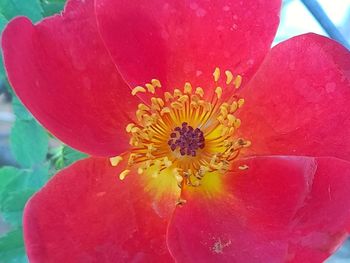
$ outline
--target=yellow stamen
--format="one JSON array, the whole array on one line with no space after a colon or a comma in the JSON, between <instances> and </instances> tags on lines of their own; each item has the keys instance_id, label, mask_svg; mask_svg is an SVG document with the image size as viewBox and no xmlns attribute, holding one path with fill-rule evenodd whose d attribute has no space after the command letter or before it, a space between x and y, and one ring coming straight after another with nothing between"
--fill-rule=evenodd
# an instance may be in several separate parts
<instances>
[{"instance_id":1,"label":"yellow stamen","mask_svg":"<svg viewBox=\"0 0 350 263\"><path fill-rule=\"evenodd\" d=\"M234 122L234 126L237 130L241 125L241 120L239 119L235 119Z\"/></svg>"},{"instance_id":2,"label":"yellow stamen","mask_svg":"<svg viewBox=\"0 0 350 263\"><path fill-rule=\"evenodd\" d=\"M217 82L219 80L220 76L220 69L217 67L216 67L213 74L214 78L214 81Z\"/></svg>"},{"instance_id":3,"label":"yellow stamen","mask_svg":"<svg viewBox=\"0 0 350 263\"><path fill-rule=\"evenodd\" d=\"M148 83L146 84L145 85L148 91L149 92L153 94L155 93L155 87L151 84Z\"/></svg>"},{"instance_id":4,"label":"yellow stamen","mask_svg":"<svg viewBox=\"0 0 350 263\"><path fill-rule=\"evenodd\" d=\"M230 169L232 161L236 159L251 143L243 138L237 138L236 132L242 121L238 118L239 110L243 105L245 100L236 95L228 96L223 96L223 90L218 83L220 76L220 69L216 67L214 72L215 90L206 95L200 86L194 90L190 82L185 83L182 90L176 88L170 92L166 90L161 98L154 94L147 102L139 104L136 110L137 121L126 126L126 131L130 136L131 149L129 153L126 166L119 176L123 181L133 168L139 174L159 182L167 175L169 175L176 189L186 187L210 187L209 184L214 184L212 193L217 193L221 187L220 176ZM144 88L139 86L133 90L133 96L139 92L147 92L155 94L155 88L161 87L160 80L152 79ZM240 74L234 78L231 70L225 70L226 85L233 84L237 87L242 81ZM119 157L114 157L110 159L112 165L116 165L123 159ZM192 142L187 145L188 140Z\"/></svg>"},{"instance_id":5,"label":"yellow stamen","mask_svg":"<svg viewBox=\"0 0 350 263\"><path fill-rule=\"evenodd\" d=\"M131 93L132 93L133 97L134 96L139 92L144 92L142 93L146 92L146 89L144 87L138 86L134 88Z\"/></svg>"},{"instance_id":6,"label":"yellow stamen","mask_svg":"<svg viewBox=\"0 0 350 263\"><path fill-rule=\"evenodd\" d=\"M151 82L151 84L155 87L161 88L162 87L161 82L157 79L152 79Z\"/></svg>"},{"instance_id":7,"label":"yellow stamen","mask_svg":"<svg viewBox=\"0 0 350 263\"><path fill-rule=\"evenodd\" d=\"M163 107L165 108L162 108L161 112L161 116L162 116L166 113L170 113L172 111L167 107Z\"/></svg>"},{"instance_id":8,"label":"yellow stamen","mask_svg":"<svg viewBox=\"0 0 350 263\"><path fill-rule=\"evenodd\" d=\"M182 103L183 103L187 101L188 101L189 97L187 95L183 95L177 100Z\"/></svg>"},{"instance_id":9,"label":"yellow stamen","mask_svg":"<svg viewBox=\"0 0 350 263\"><path fill-rule=\"evenodd\" d=\"M134 123L130 123L126 126L126 130L129 134L131 131L135 126L135 124Z\"/></svg>"},{"instance_id":10,"label":"yellow stamen","mask_svg":"<svg viewBox=\"0 0 350 263\"><path fill-rule=\"evenodd\" d=\"M242 97L241 99L239 99L237 103L238 103L238 108L240 108L244 105L245 101Z\"/></svg>"},{"instance_id":11,"label":"yellow stamen","mask_svg":"<svg viewBox=\"0 0 350 263\"><path fill-rule=\"evenodd\" d=\"M131 154L130 155L128 161L128 165L133 165L134 164L134 160L136 159L138 155L133 153Z\"/></svg>"},{"instance_id":12,"label":"yellow stamen","mask_svg":"<svg viewBox=\"0 0 350 263\"><path fill-rule=\"evenodd\" d=\"M181 109L183 106L183 104L179 102L173 102L172 104L171 102L171 107L175 109Z\"/></svg>"},{"instance_id":13,"label":"yellow stamen","mask_svg":"<svg viewBox=\"0 0 350 263\"><path fill-rule=\"evenodd\" d=\"M186 82L184 88L184 93L187 94L191 94L192 90L192 87L190 83L188 82Z\"/></svg>"},{"instance_id":14,"label":"yellow stamen","mask_svg":"<svg viewBox=\"0 0 350 263\"><path fill-rule=\"evenodd\" d=\"M168 157L164 157L163 163L164 161L164 166L168 168L169 167L171 167L173 163L171 163L173 162L169 160Z\"/></svg>"},{"instance_id":15,"label":"yellow stamen","mask_svg":"<svg viewBox=\"0 0 350 263\"><path fill-rule=\"evenodd\" d=\"M242 83L242 76L241 75L237 75L234 81L234 85L237 90L241 85Z\"/></svg>"},{"instance_id":16,"label":"yellow stamen","mask_svg":"<svg viewBox=\"0 0 350 263\"><path fill-rule=\"evenodd\" d=\"M174 94L173 92L174 96L173 94L174 97L178 97L182 96L182 92L178 89L174 89Z\"/></svg>"},{"instance_id":17,"label":"yellow stamen","mask_svg":"<svg viewBox=\"0 0 350 263\"><path fill-rule=\"evenodd\" d=\"M218 99L220 99L222 95L222 88L221 87L217 87L215 90L215 92L217 96Z\"/></svg>"},{"instance_id":18,"label":"yellow stamen","mask_svg":"<svg viewBox=\"0 0 350 263\"><path fill-rule=\"evenodd\" d=\"M242 165L238 167L240 171L241 170L245 170L249 169L249 166L247 165Z\"/></svg>"},{"instance_id":19,"label":"yellow stamen","mask_svg":"<svg viewBox=\"0 0 350 263\"><path fill-rule=\"evenodd\" d=\"M204 92L202 88L201 87L197 87L195 93L197 94L202 98L204 96Z\"/></svg>"},{"instance_id":20,"label":"yellow stamen","mask_svg":"<svg viewBox=\"0 0 350 263\"><path fill-rule=\"evenodd\" d=\"M238 108L238 104L237 101L234 101L231 106L230 109L230 113L234 113Z\"/></svg>"},{"instance_id":21,"label":"yellow stamen","mask_svg":"<svg viewBox=\"0 0 350 263\"><path fill-rule=\"evenodd\" d=\"M183 176L181 176L178 172L176 175L175 173L175 178L177 182L177 183L179 186L180 188L181 186L182 181L183 183Z\"/></svg>"},{"instance_id":22,"label":"yellow stamen","mask_svg":"<svg viewBox=\"0 0 350 263\"><path fill-rule=\"evenodd\" d=\"M179 199L176 203L175 205L177 206L181 206L185 204L186 204L187 201L183 199Z\"/></svg>"},{"instance_id":23,"label":"yellow stamen","mask_svg":"<svg viewBox=\"0 0 350 263\"><path fill-rule=\"evenodd\" d=\"M228 125L231 126L235 123L236 119L236 117L234 115L230 114L228 114L227 117L228 121Z\"/></svg>"},{"instance_id":24,"label":"yellow stamen","mask_svg":"<svg viewBox=\"0 0 350 263\"><path fill-rule=\"evenodd\" d=\"M220 107L220 112L223 117L225 117L229 114L228 113L227 107L223 106Z\"/></svg>"},{"instance_id":25,"label":"yellow stamen","mask_svg":"<svg viewBox=\"0 0 350 263\"><path fill-rule=\"evenodd\" d=\"M119 175L119 179L121 180L124 180L126 177L130 172L130 170L126 170L122 171Z\"/></svg>"},{"instance_id":26,"label":"yellow stamen","mask_svg":"<svg viewBox=\"0 0 350 263\"><path fill-rule=\"evenodd\" d=\"M226 84L228 85L232 82L233 78L233 75L231 71L227 70L225 71L226 79Z\"/></svg>"},{"instance_id":27,"label":"yellow stamen","mask_svg":"<svg viewBox=\"0 0 350 263\"><path fill-rule=\"evenodd\" d=\"M114 166L114 167L118 165L123 159L121 156L116 156L114 157L113 157L109 159L112 166Z\"/></svg>"},{"instance_id":28,"label":"yellow stamen","mask_svg":"<svg viewBox=\"0 0 350 263\"><path fill-rule=\"evenodd\" d=\"M163 107L165 104L163 100L164 99L158 98L157 97L157 102L160 107Z\"/></svg>"},{"instance_id":29,"label":"yellow stamen","mask_svg":"<svg viewBox=\"0 0 350 263\"><path fill-rule=\"evenodd\" d=\"M149 107L142 103L141 102L138 106L138 109L142 111L148 111L151 109Z\"/></svg>"},{"instance_id":30,"label":"yellow stamen","mask_svg":"<svg viewBox=\"0 0 350 263\"><path fill-rule=\"evenodd\" d=\"M244 143L245 144L242 146L246 148L251 146L251 141L247 140L249 141L244 141Z\"/></svg>"},{"instance_id":31,"label":"yellow stamen","mask_svg":"<svg viewBox=\"0 0 350 263\"><path fill-rule=\"evenodd\" d=\"M164 95L165 101L167 102L172 99L173 99L173 95L171 93L167 92L165 92Z\"/></svg>"}]
</instances>

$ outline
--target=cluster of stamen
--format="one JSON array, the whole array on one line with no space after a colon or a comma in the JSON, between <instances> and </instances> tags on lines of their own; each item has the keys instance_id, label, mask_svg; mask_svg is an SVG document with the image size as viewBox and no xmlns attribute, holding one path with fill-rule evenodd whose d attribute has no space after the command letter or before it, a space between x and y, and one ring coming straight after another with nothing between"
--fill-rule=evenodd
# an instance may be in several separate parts
<instances>
[{"instance_id":1,"label":"cluster of stamen","mask_svg":"<svg viewBox=\"0 0 350 263\"><path fill-rule=\"evenodd\" d=\"M184 183L194 186L200 185L200 181L207 172L226 172L230 167L230 162L238 156L242 148L249 147L250 142L234 135L236 130L240 127L241 121L235 115L236 111L243 106L245 100L235 95L232 89L240 87L242 80L240 75L234 76L231 71L225 71L227 93L232 95L222 98L225 91L218 84L220 77L220 71L217 67L213 73L215 86L213 96L205 96L204 91L201 87L193 88L191 84L186 82L182 90L174 89L172 93L165 91L162 97L151 97L149 104L139 104L136 113L136 121L127 125L126 130L130 135L130 141L131 149L130 153L111 158L112 165L116 165L124 158L128 158L128 167L119 175L122 180L130 172L131 168L137 166L139 175L153 170L152 176L157 176L166 169L170 168L180 187ZM131 93L136 96L142 93L155 94L162 86L159 80L154 79L143 87L139 86L133 89ZM153 167L157 169L149 169Z\"/></svg>"}]
</instances>

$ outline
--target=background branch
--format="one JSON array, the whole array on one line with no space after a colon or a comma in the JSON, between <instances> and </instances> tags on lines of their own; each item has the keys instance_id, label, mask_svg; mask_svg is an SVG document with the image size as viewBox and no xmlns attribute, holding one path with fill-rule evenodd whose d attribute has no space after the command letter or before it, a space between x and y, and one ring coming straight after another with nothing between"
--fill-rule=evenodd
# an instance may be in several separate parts
<instances>
[{"instance_id":1,"label":"background branch","mask_svg":"<svg viewBox=\"0 0 350 263\"><path fill-rule=\"evenodd\" d=\"M301 0L301 1L315 18L329 36L343 45L348 49L350 49L350 47L349 43L345 38L340 32L327 15L317 0Z\"/></svg>"}]
</instances>

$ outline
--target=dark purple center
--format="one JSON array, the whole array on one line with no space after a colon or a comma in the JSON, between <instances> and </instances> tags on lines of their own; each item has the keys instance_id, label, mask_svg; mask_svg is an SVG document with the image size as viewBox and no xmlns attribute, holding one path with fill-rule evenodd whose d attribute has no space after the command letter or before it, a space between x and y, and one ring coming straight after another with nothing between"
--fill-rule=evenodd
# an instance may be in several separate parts
<instances>
[{"instance_id":1,"label":"dark purple center","mask_svg":"<svg viewBox=\"0 0 350 263\"><path fill-rule=\"evenodd\" d=\"M187 155L192 156L196 156L196 151L199 149L203 149L205 145L205 141L203 132L198 128L194 129L191 125L190 127L186 122L183 122L181 127L176 127L170 135L170 140L169 138L168 144L173 152L174 151L179 147L180 153L182 156Z\"/></svg>"}]
</instances>

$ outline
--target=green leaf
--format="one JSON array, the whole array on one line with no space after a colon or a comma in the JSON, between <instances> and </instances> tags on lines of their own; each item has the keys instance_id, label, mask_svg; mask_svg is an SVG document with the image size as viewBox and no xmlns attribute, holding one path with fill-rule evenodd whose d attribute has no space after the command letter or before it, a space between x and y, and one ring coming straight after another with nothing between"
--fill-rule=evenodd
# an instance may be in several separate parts
<instances>
[{"instance_id":1,"label":"green leaf","mask_svg":"<svg viewBox=\"0 0 350 263\"><path fill-rule=\"evenodd\" d=\"M26 170L25 173L25 186L29 188L35 189L37 190L43 187L48 180L49 178L49 165L45 163L42 166L33 168L34 169Z\"/></svg>"},{"instance_id":2,"label":"green leaf","mask_svg":"<svg viewBox=\"0 0 350 263\"><path fill-rule=\"evenodd\" d=\"M83 159L87 157L88 155L73 149L67 146L63 146L62 154L63 156L64 165L65 167L72 164L73 163L81 159Z\"/></svg>"},{"instance_id":3,"label":"green leaf","mask_svg":"<svg viewBox=\"0 0 350 263\"><path fill-rule=\"evenodd\" d=\"M0 12L0 32L2 32L5 26L8 22L8 21Z\"/></svg>"},{"instance_id":4,"label":"green leaf","mask_svg":"<svg viewBox=\"0 0 350 263\"><path fill-rule=\"evenodd\" d=\"M16 16L20 16L20 15L29 17L33 22L36 22L42 19L42 15L43 11L41 6L39 0L0 0L0 13L2 13L4 17L8 19L9 20Z\"/></svg>"},{"instance_id":5,"label":"green leaf","mask_svg":"<svg viewBox=\"0 0 350 263\"><path fill-rule=\"evenodd\" d=\"M35 193L35 189L24 189L26 190L21 190L13 192L7 192L7 194L3 195L1 201L0 199L0 204L1 210L3 213L10 212L16 212L23 211L25 205L28 199Z\"/></svg>"},{"instance_id":6,"label":"green leaf","mask_svg":"<svg viewBox=\"0 0 350 263\"><path fill-rule=\"evenodd\" d=\"M14 226L20 226L22 223L22 218L23 208L25 204L31 195L34 194L35 190L39 188L33 179L37 181L41 178L37 178L33 175L34 171L28 170L19 169L14 167L7 166L0 169L0 213L5 221Z\"/></svg>"},{"instance_id":7,"label":"green leaf","mask_svg":"<svg viewBox=\"0 0 350 263\"><path fill-rule=\"evenodd\" d=\"M5 222L13 227L20 227L22 226L23 210L19 211L11 212L5 212L2 214L2 218L4 221Z\"/></svg>"},{"instance_id":8,"label":"green leaf","mask_svg":"<svg viewBox=\"0 0 350 263\"><path fill-rule=\"evenodd\" d=\"M0 81L5 81L6 77L5 68L4 70L3 59L1 55L0 57ZM8 21L0 12L0 36L5 26L8 22Z\"/></svg>"},{"instance_id":9,"label":"green leaf","mask_svg":"<svg viewBox=\"0 0 350 263\"><path fill-rule=\"evenodd\" d=\"M43 13L45 17L53 15L62 11L65 3L65 1L54 0L52 1L42 0L41 3L44 13Z\"/></svg>"},{"instance_id":10,"label":"green leaf","mask_svg":"<svg viewBox=\"0 0 350 263\"><path fill-rule=\"evenodd\" d=\"M54 175L57 171L62 169L81 159L88 157L88 155L86 154L73 149L65 145L61 145L59 146L50 150L51 157L50 159L52 167L54 168L52 172L53 172Z\"/></svg>"},{"instance_id":11,"label":"green leaf","mask_svg":"<svg viewBox=\"0 0 350 263\"><path fill-rule=\"evenodd\" d=\"M32 120L33 118L33 117L21 102L16 96L13 96L12 99L12 104L13 110L17 118L23 120Z\"/></svg>"},{"instance_id":12,"label":"green leaf","mask_svg":"<svg viewBox=\"0 0 350 263\"><path fill-rule=\"evenodd\" d=\"M48 136L45 130L34 120L23 120L17 119L14 125L11 130L10 141L11 150L16 160L22 167L29 168L41 163L46 160L46 156L48 151Z\"/></svg>"},{"instance_id":13,"label":"green leaf","mask_svg":"<svg viewBox=\"0 0 350 263\"><path fill-rule=\"evenodd\" d=\"M4 236L0 237L0 251L4 251L9 250L23 246L21 247L25 246L24 245L22 237L22 228L19 228L15 230L8 233Z\"/></svg>"},{"instance_id":14,"label":"green leaf","mask_svg":"<svg viewBox=\"0 0 350 263\"><path fill-rule=\"evenodd\" d=\"M29 188L37 190L42 188L49 178L48 173L49 175L49 167L46 163L41 166L36 167L32 169L20 169L15 167L7 166L0 168L0 201L3 193L12 192Z\"/></svg>"},{"instance_id":15,"label":"green leaf","mask_svg":"<svg viewBox=\"0 0 350 263\"><path fill-rule=\"evenodd\" d=\"M23 238L23 228L19 228L12 231L1 237L0 238L0 262L3 263L23 263L28 262L26 258L25 253Z\"/></svg>"},{"instance_id":16,"label":"green leaf","mask_svg":"<svg viewBox=\"0 0 350 263\"><path fill-rule=\"evenodd\" d=\"M1 196L0 203L0 207L2 216L5 222L6 222L13 226L17 227L22 225L22 220L24 207L30 197L35 193L35 189L27 189L18 191L11 192L7 192Z\"/></svg>"},{"instance_id":17,"label":"green leaf","mask_svg":"<svg viewBox=\"0 0 350 263\"><path fill-rule=\"evenodd\" d=\"M0 169L0 213L5 221L14 226L21 226L22 222L22 218L23 210L24 206L29 198L40 188L44 185L48 178L48 166L44 164L44 166L33 169L20 169L13 167L4 167Z\"/></svg>"},{"instance_id":18,"label":"green leaf","mask_svg":"<svg viewBox=\"0 0 350 263\"><path fill-rule=\"evenodd\" d=\"M24 171L15 167L7 166L0 168L0 200L1 198L1 194L2 194L6 191L13 191L21 187L25 186L25 183L23 175L24 175Z\"/></svg>"}]
</instances>

